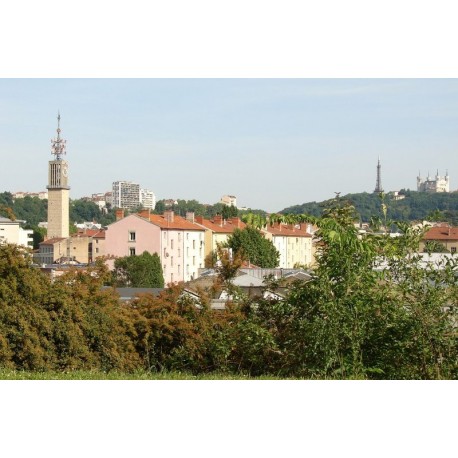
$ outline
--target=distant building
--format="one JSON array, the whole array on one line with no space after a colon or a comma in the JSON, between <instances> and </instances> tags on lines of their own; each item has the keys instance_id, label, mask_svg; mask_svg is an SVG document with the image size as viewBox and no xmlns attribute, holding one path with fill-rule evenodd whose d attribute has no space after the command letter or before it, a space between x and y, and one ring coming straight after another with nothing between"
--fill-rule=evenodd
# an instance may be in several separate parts
<instances>
[{"instance_id":1,"label":"distant building","mask_svg":"<svg viewBox=\"0 0 458 458\"><path fill-rule=\"evenodd\" d=\"M149 209L154 210L156 205L156 199L155 195L152 191L145 189L141 189L140 192L140 202L141 206L145 209Z\"/></svg>"},{"instance_id":2,"label":"distant building","mask_svg":"<svg viewBox=\"0 0 458 458\"><path fill-rule=\"evenodd\" d=\"M18 199L28 197L37 197L42 200L47 199L48 199L48 193L47 191L37 192L38 193L30 192L23 192L19 191L19 192L12 193L13 199Z\"/></svg>"},{"instance_id":3,"label":"distant building","mask_svg":"<svg viewBox=\"0 0 458 458\"><path fill-rule=\"evenodd\" d=\"M142 189L139 184L128 181L117 181L112 183L111 205L116 208L120 208L130 210L134 210L141 207L148 209L154 209L156 204L156 198L153 192L147 189Z\"/></svg>"},{"instance_id":4,"label":"distant building","mask_svg":"<svg viewBox=\"0 0 458 458\"><path fill-rule=\"evenodd\" d=\"M458 243L458 227L449 226L448 223L444 225L436 226L429 229L424 236L420 244L420 251L424 250L426 242L430 241L434 241L439 243L443 245L446 250L453 254L457 253Z\"/></svg>"},{"instance_id":5,"label":"distant building","mask_svg":"<svg viewBox=\"0 0 458 458\"><path fill-rule=\"evenodd\" d=\"M220 202L221 203L225 205L230 206L237 207L237 203L236 196L229 195L225 195L221 197Z\"/></svg>"},{"instance_id":6,"label":"distant building","mask_svg":"<svg viewBox=\"0 0 458 458\"><path fill-rule=\"evenodd\" d=\"M27 230L23 229L20 225L21 221L14 221L8 218L0 217L0 243L8 243L31 248L33 247L33 230Z\"/></svg>"},{"instance_id":7,"label":"distant building","mask_svg":"<svg viewBox=\"0 0 458 458\"><path fill-rule=\"evenodd\" d=\"M140 185L129 181L117 181L112 183L112 203L113 207L127 209L132 210L140 207Z\"/></svg>"},{"instance_id":8,"label":"distant building","mask_svg":"<svg viewBox=\"0 0 458 458\"><path fill-rule=\"evenodd\" d=\"M438 193L441 192L450 192L449 176L447 171L444 177L439 175L438 170L434 180L429 174L425 180L421 179L420 172L417 178L417 191L420 192Z\"/></svg>"}]
</instances>

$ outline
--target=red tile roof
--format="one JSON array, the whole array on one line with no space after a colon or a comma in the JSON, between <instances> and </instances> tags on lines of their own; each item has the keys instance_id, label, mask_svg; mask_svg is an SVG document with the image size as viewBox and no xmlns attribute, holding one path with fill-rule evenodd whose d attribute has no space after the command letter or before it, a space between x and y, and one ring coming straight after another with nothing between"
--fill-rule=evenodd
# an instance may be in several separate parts
<instances>
[{"instance_id":1,"label":"red tile roof","mask_svg":"<svg viewBox=\"0 0 458 458\"><path fill-rule=\"evenodd\" d=\"M184 218L177 215L173 215L173 221L167 221L164 215L149 214L149 218L150 222L158 226L162 229L188 230L201 231L204 229L200 226L187 220Z\"/></svg>"},{"instance_id":2,"label":"red tile roof","mask_svg":"<svg viewBox=\"0 0 458 458\"><path fill-rule=\"evenodd\" d=\"M289 225L277 223L272 226L271 225L267 225L266 231L271 234L277 236L282 236L303 237L312 237L312 235L307 232L307 224L293 225Z\"/></svg>"},{"instance_id":3,"label":"red tile roof","mask_svg":"<svg viewBox=\"0 0 458 458\"><path fill-rule=\"evenodd\" d=\"M424 237L424 240L458 240L458 227L446 227L443 226L439 227L433 227L427 231Z\"/></svg>"},{"instance_id":4,"label":"red tile roof","mask_svg":"<svg viewBox=\"0 0 458 458\"><path fill-rule=\"evenodd\" d=\"M221 221L217 218L216 220L200 219L198 217L197 223L214 232L219 233L226 233L228 234L234 232L235 229L244 229L247 225L237 218L232 218L228 220L221 219Z\"/></svg>"}]
</instances>

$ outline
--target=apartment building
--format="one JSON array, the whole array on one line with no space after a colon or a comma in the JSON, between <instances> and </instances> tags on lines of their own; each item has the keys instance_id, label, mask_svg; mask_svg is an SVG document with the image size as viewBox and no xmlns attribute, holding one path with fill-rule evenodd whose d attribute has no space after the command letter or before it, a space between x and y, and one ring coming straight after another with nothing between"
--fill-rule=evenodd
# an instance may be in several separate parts
<instances>
[{"instance_id":1,"label":"apartment building","mask_svg":"<svg viewBox=\"0 0 458 458\"><path fill-rule=\"evenodd\" d=\"M123 217L122 213L118 213L118 220L107 227L105 235L105 255L122 257L129 255L139 255L145 251L158 254L161 260L165 284L191 280L198 277L198 269L204 267L205 245L205 230L194 222L193 213L186 218L175 215L173 211L165 211L163 215L153 215L147 209L139 213Z\"/></svg>"},{"instance_id":2,"label":"apartment building","mask_svg":"<svg viewBox=\"0 0 458 458\"><path fill-rule=\"evenodd\" d=\"M0 243L8 243L31 248L33 247L33 230L28 230L24 229L20 226L21 222L16 220L14 221L8 218L0 217Z\"/></svg>"},{"instance_id":3,"label":"apartment building","mask_svg":"<svg viewBox=\"0 0 458 458\"><path fill-rule=\"evenodd\" d=\"M453 254L457 253L458 243L458 227L450 226L446 224L434 227L433 227L428 230L424 236L419 248L421 252L424 251L425 243L429 241L434 241L439 243L443 245L446 250Z\"/></svg>"},{"instance_id":4,"label":"apartment building","mask_svg":"<svg viewBox=\"0 0 458 458\"><path fill-rule=\"evenodd\" d=\"M279 263L279 268L293 268L296 266L304 266L309 267L314 264L311 229L310 225L306 224L289 225L287 224L279 223L272 226L267 225L263 232L267 239L271 240L277 250L280 254Z\"/></svg>"},{"instance_id":5,"label":"apartment building","mask_svg":"<svg viewBox=\"0 0 458 458\"><path fill-rule=\"evenodd\" d=\"M137 209L140 205L140 185L129 181L117 181L112 183L112 203L113 207L127 209Z\"/></svg>"}]
</instances>

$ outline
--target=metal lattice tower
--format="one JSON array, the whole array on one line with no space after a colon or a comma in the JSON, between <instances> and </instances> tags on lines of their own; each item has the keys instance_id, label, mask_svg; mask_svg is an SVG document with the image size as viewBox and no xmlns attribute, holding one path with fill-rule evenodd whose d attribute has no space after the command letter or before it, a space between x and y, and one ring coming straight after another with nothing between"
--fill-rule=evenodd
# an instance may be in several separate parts
<instances>
[{"instance_id":1,"label":"metal lattice tower","mask_svg":"<svg viewBox=\"0 0 458 458\"><path fill-rule=\"evenodd\" d=\"M380 158L378 158L377 171L376 187L375 188L374 193L382 193L383 191L383 189L381 181L381 169Z\"/></svg>"},{"instance_id":2,"label":"metal lattice tower","mask_svg":"<svg viewBox=\"0 0 458 458\"><path fill-rule=\"evenodd\" d=\"M55 155L56 156L56 160L62 160L62 155L66 154L66 140L61 139L60 136L61 131L60 126L60 112L58 112L58 116L57 118L58 122L57 133L57 138L51 139L51 153Z\"/></svg>"}]
</instances>

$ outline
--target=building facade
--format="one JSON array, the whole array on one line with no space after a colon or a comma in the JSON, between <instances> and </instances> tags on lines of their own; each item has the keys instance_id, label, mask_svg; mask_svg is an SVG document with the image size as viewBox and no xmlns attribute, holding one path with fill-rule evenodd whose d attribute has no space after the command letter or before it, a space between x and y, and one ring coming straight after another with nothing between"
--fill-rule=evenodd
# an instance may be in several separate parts
<instances>
[{"instance_id":1,"label":"building facade","mask_svg":"<svg viewBox=\"0 0 458 458\"><path fill-rule=\"evenodd\" d=\"M198 269L204 267L205 241L205 230L194 222L189 214L187 219L175 215L173 211L167 211L162 215L152 215L147 209L139 213L124 217L118 213L119 220L108 226L105 235L105 254L110 257L122 257L130 255L139 255L146 251L152 254L157 253L160 258L165 284L191 280L198 277Z\"/></svg>"},{"instance_id":2,"label":"building facade","mask_svg":"<svg viewBox=\"0 0 458 458\"><path fill-rule=\"evenodd\" d=\"M116 208L120 208L132 210L140 207L140 185L129 181L117 181L112 183L112 206Z\"/></svg>"},{"instance_id":3,"label":"building facade","mask_svg":"<svg viewBox=\"0 0 458 458\"><path fill-rule=\"evenodd\" d=\"M267 225L263 231L267 239L271 240L280 255L278 268L310 267L314 264L313 248L312 241L311 226L307 224L303 224L291 225L279 223L272 226Z\"/></svg>"},{"instance_id":4,"label":"building facade","mask_svg":"<svg viewBox=\"0 0 458 458\"><path fill-rule=\"evenodd\" d=\"M5 243L14 244L25 247L33 248L33 230L29 230L23 229L20 225L20 221L15 221L4 217L0 217L0 243Z\"/></svg>"}]
</instances>

